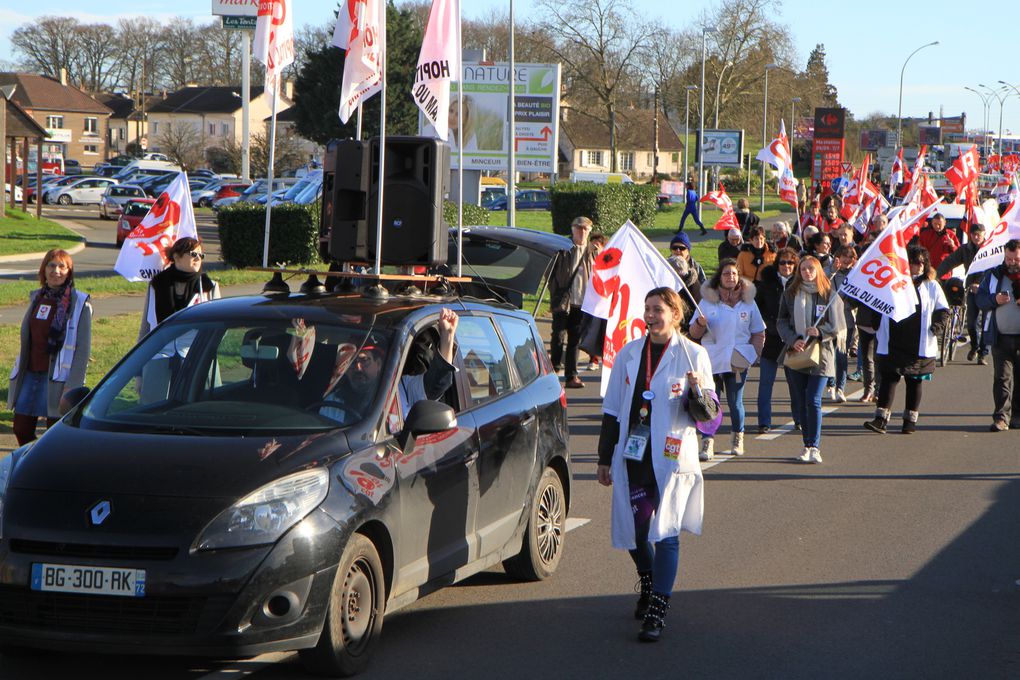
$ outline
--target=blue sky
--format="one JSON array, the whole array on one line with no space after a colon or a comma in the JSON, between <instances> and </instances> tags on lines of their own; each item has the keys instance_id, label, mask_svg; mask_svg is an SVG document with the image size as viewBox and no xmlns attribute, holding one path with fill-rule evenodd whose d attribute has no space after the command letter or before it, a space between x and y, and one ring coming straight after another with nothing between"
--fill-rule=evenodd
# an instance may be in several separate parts
<instances>
[{"instance_id":1,"label":"blue sky","mask_svg":"<svg viewBox=\"0 0 1020 680\"><path fill-rule=\"evenodd\" d=\"M968 6L941 2L905 3L887 0L862 0L826 3L815 0L784 0L778 19L790 26L802 66L814 44L825 43L831 79L838 89L840 102L861 117L875 111L896 114L900 71L904 59L918 46L938 39L942 44L923 50L910 61L905 74L903 115L920 116L943 107L947 116L968 113L968 128L980 127L984 111L978 96L962 88L983 83L994 87L1001 78L1020 87L1020 66L1010 34L1016 17L1016 4L1009 0L980 0ZM85 22L100 21L112 23L119 17L144 13L157 19L177 15L202 20L210 17L210 0L177 0L173 3L119 0L89 3L78 0L44 0L16 5L14 0L0 0L0 59L11 60L9 35L16 27L39 16L52 15L74 16ZM662 25L685 28L713 2L693 0L683 3L682 10L663 15L663 7L678 7L660 0L630 0L641 14L649 18L661 17ZM330 17L331 0L293 0L296 22L319 24ZM509 0L461 0L465 17L484 16L493 8L509 8ZM1020 95L1005 100L1003 129L1020 135ZM534 0L516 0L517 17L533 17ZM992 104L991 128L998 128L999 103ZM969 7L980 7L980 14L967 15ZM998 26L1010 28L1002 35L995 35Z\"/></svg>"}]
</instances>

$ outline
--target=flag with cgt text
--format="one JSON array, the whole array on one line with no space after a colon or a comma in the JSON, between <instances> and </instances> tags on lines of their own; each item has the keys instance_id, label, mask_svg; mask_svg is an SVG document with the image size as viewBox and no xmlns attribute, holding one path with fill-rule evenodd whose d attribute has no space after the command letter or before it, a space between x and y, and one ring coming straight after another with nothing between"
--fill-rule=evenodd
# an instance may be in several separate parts
<instances>
[{"instance_id":1,"label":"flag with cgt text","mask_svg":"<svg viewBox=\"0 0 1020 680\"><path fill-rule=\"evenodd\" d=\"M163 270L169 262L166 252L180 238L188 237L197 238L196 222L186 173L181 172L159 197L139 224L126 236L115 265L115 271L130 281L148 281Z\"/></svg>"}]
</instances>

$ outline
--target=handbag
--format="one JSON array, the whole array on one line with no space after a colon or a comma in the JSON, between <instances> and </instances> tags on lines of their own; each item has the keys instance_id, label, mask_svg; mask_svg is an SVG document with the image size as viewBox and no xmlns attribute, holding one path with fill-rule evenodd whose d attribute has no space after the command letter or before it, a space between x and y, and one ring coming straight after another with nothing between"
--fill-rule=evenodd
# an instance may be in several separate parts
<instances>
[{"instance_id":1,"label":"handbag","mask_svg":"<svg viewBox=\"0 0 1020 680\"><path fill-rule=\"evenodd\" d=\"M792 352L791 348L787 348L784 358L783 366L791 369L799 371L811 370L818 367L821 362L821 341L817 338L810 338L805 344L804 350L797 352Z\"/></svg>"},{"instance_id":2,"label":"handbag","mask_svg":"<svg viewBox=\"0 0 1020 680\"><path fill-rule=\"evenodd\" d=\"M733 350L731 357L731 371L735 373L739 373L747 369L751 366L751 362L742 354L738 350Z\"/></svg>"}]
</instances>

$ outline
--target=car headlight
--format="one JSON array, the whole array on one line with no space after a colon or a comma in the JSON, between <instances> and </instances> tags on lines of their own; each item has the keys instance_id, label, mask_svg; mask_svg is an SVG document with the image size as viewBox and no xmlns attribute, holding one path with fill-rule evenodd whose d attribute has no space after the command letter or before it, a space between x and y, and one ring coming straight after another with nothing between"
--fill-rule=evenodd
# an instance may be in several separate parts
<instances>
[{"instance_id":1,"label":"car headlight","mask_svg":"<svg viewBox=\"0 0 1020 680\"><path fill-rule=\"evenodd\" d=\"M194 550L208 550L260 545L273 543L314 509L325 499L329 486L329 474L325 469L317 468L289 475L264 486L239 501L224 511L206 527L196 542Z\"/></svg>"}]
</instances>

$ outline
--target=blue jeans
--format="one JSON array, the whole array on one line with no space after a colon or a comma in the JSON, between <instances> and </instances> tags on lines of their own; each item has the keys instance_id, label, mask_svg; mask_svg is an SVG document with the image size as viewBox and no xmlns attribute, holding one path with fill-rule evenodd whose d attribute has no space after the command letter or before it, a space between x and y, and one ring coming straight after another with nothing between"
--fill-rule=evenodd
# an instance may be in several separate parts
<instances>
[{"instance_id":1,"label":"blue jeans","mask_svg":"<svg viewBox=\"0 0 1020 680\"><path fill-rule=\"evenodd\" d=\"M744 431L745 411L743 401L743 393L746 382L746 370L739 373L729 372L714 375L717 393L724 389L726 398L730 413L731 431L735 433Z\"/></svg>"},{"instance_id":2,"label":"blue jeans","mask_svg":"<svg viewBox=\"0 0 1020 680\"><path fill-rule=\"evenodd\" d=\"M837 349L835 353L836 363L836 373L834 385L837 390L843 391L846 387L848 368L848 352Z\"/></svg>"},{"instance_id":3,"label":"blue jeans","mask_svg":"<svg viewBox=\"0 0 1020 680\"><path fill-rule=\"evenodd\" d=\"M976 294L968 292L966 296L966 323L970 341L970 349L977 352L982 356L987 356L991 348L984 340L984 332L983 330L986 312L979 309L976 302Z\"/></svg>"},{"instance_id":4,"label":"blue jeans","mask_svg":"<svg viewBox=\"0 0 1020 680\"><path fill-rule=\"evenodd\" d=\"M651 571L653 580L653 592L669 596L672 592L679 566L679 537L675 536L666 538L653 544L647 540L648 528L647 523L641 531L638 527L637 543L637 548L629 551L638 572Z\"/></svg>"},{"instance_id":5,"label":"blue jeans","mask_svg":"<svg viewBox=\"0 0 1020 680\"><path fill-rule=\"evenodd\" d=\"M822 407L822 397L828 381L826 376L808 374L790 369L785 369L785 374L791 390L791 396L795 391L799 397L799 404L796 405L799 415L795 413L795 419L801 423L804 446L813 447L819 447L821 431Z\"/></svg>"},{"instance_id":6,"label":"blue jeans","mask_svg":"<svg viewBox=\"0 0 1020 680\"><path fill-rule=\"evenodd\" d=\"M760 368L757 401L758 423L759 427L772 427L772 403L773 389L778 369L778 362L762 357L760 361Z\"/></svg>"}]
</instances>

